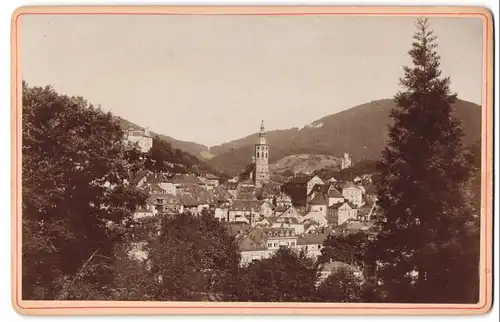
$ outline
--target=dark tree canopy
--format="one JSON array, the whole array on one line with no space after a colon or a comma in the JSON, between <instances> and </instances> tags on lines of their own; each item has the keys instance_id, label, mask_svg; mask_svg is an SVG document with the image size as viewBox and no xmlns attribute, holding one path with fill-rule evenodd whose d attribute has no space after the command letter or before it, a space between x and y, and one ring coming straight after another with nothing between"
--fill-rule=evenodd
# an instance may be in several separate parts
<instances>
[{"instance_id":1,"label":"dark tree canopy","mask_svg":"<svg viewBox=\"0 0 500 322\"><path fill-rule=\"evenodd\" d=\"M359 267L364 267L365 261L366 251L369 243L367 234L361 231L356 233L346 234L331 234L325 239L319 260L323 263L334 261L338 261Z\"/></svg>"},{"instance_id":2,"label":"dark tree canopy","mask_svg":"<svg viewBox=\"0 0 500 322\"><path fill-rule=\"evenodd\" d=\"M50 87L31 87L23 82L22 173L23 249L23 299L37 299L72 298L68 287L85 273L80 271L89 257L93 259L85 272L89 284L96 285L109 281L110 270L93 267L100 260L94 255L105 256L111 251L114 241L119 240L121 232L111 227L120 227L120 222L131 215L137 205L144 202L146 196L124 182L136 168L131 160L133 152L126 151L122 142L122 131L111 115L95 108L80 97L70 97L58 94Z\"/></svg>"},{"instance_id":3,"label":"dark tree canopy","mask_svg":"<svg viewBox=\"0 0 500 322\"><path fill-rule=\"evenodd\" d=\"M465 201L464 193L471 171L471 158L461 143L462 133L461 124L452 114L452 104L457 96L450 91L450 77L441 77L440 58L436 51L436 39L426 19L419 19L410 54L414 66L404 66L404 77L399 80L404 89L395 96L397 106L391 113L394 123L389 130L389 141L379 164L378 192L383 218L380 222L381 230L374 250L382 267L379 277L389 295L389 301L396 302L470 303L478 301L473 291L477 282L478 273L477 250L471 250L469 246L474 238L469 227L472 220L471 209Z\"/></svg>"},{"instance_id":4,"label":"dark tree canopy","mask_svg":"<svg viewBox=\"0 0 500 322\"><path fill-rule=\"evenodd\" d=\"M356 275L352 269L345 265L339 268L328 276L323 282L321 282L316 291L315 301L324 302L363 302L363 293L364 287L362 278Z\"/></svg>"},{"instance_id":5,"label":"dark tree canopy","mask_svg":"<svg viewBox=\"0 0 500 322\"><path fill-rule=\"evenodd\" d=\"M316 260L308 257L304 251L298 253L288 248L280 248L272 257L251 263L246 267L241 270L236 298L241 301L292 302L305 302L310 301L314 298L315 286L319 273L320 265Z\"/></svg>"},{"instance_id":6,"label":"dark tree canopy","mask_svg":"<svg viewBox=\"0 0 500 322\"><path fill-rule=\"evenodd\" d=\"M147 244L148 257L151 267L151 271L158 283L150 288L153 293L152 297L156 300L198 300L206 294L222 294L230 298L234 291L239 265L240 255L234 239L228 235L224 226L211 215L205 212L201 216L197 217L187 214L179 214L163 220L160 236Z\"/></svg>"}]
</instances>

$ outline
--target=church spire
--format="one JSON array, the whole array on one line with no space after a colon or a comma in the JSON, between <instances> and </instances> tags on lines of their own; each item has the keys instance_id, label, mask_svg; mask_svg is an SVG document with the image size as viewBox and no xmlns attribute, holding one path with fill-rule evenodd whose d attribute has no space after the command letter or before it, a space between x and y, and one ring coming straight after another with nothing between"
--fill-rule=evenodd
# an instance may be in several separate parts
<instances>
[{"instance_id":1,"label":"church spire","mask_svg":"<svg viewBox=\"0 0 500 322\"><path fill-rule=\"evenodd\" d=\"M264 121L262 119L261 123L260 132L260 136L263 137L265 133Z\"/></svg>"}]
</instances>

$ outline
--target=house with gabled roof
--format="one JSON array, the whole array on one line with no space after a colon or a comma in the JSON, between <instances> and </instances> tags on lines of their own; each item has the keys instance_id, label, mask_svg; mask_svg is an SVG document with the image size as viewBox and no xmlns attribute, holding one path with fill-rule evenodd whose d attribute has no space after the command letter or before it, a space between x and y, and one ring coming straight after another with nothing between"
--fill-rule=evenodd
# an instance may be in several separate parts
<instances>
[{"instance_id":1,"label":"house with gabled roof","mask_svg":"<svg viewBox=\"0 0 500 322\"><path fill-rule=\"evenodd\" d=\"M308 234L304 234L299 237L297 241L297 244L300 249L307 251L307 254L311 256L317 256L321 255L321 251L323 247L324 240L328 237L329 233L312 233Z\"/></svg>"},{"instance_id":2,"label":"house with gabled roof","mask_svg":"<svg viewBox=\"0 0 500 322\"><path fill-rule=\"evenodd\" d=\"M329 224L334 227L339 226L350 220L357 220L358 215L358 211L357 207L353 204L351 202L347 201L348 202L338 203L328 207L328 212L327 216Z\"/></svg>"},{"instance_id":3,"label":"house with gabled roof","mask_svg":"<svg viewBox=\"0 0 500 322\"><path fill-rule=\"evenodd\" d=\"M289 208L282 213L279 217L288 218L298 218L296 219L300 222L302 222L303 218L302 214L293 206L290 206Z\"/></svg>"},{"instance_id":4,"label":"house with gabled roof","mask_svg":"<svg viewBox=\"0 0 500 322\"><path fill-rule=\"evenodd\" d=\"M327 196L328 194L328 206L332 206L331 205L344 202L345 200L344 196L336 189L334 185L330 185L328 189Z\"/></svg>"},{"instance_id":5,"label":"house with gabled roof","mask_svg":"<svg viewBox=\"0 0 500 322\"><path fill-rule=\"evenodd\" d=\"M322 213L323 212L313 211L304 216L303 220L304 224L305 222L309 222L314 224L317 226L321 227L325 227L328 225L328 221L326 217L327 216Z\"/></svg>"},{"instance_id":6,"label":"house with gabled roof","mask_svg":"<svg viewBox=\"0 0 500 322\"><path fill-rule=\"evenodd\" d=\"M229 222L241 221L245 221L249 223L253 227L256 221L260 220L260 215L261 207L263 202L258 200L237 199L232 202L229 211Z\"/></svg>"},{"instance_id":7,"label":"house with gabled roof","mask_svg":"<svg viewBox=\"0 0 500 322\"><path fill-rule=\"evenodd\" d=\"M343 185L342 189L342 193L343 197L353 203L357 207L361 207L363 204L363 189L362 189L357 185L352 182L347 182Z\"/></svg>"},{"instance_id":8,"label":"house with gabled roof","mask_svg":"<svg viewBox=\"0 0 500 322\"><path fill-rule=\"evenodd\" d=\"M198 202L196 198L194 198L192 194L188 192L181 192L183 193L179 193L177 197L178 197L183 207L184 212L188 212L196 216L199 212L198 211L198 206L199 206Z\"/></svg>"},{"instance_id":9,"label":"house with gabled roof","mask_svg":"<svg viewBox=\"0 0 500 322\"><path fill-rule=\"evenodd\" d=\"M321 193L319 193L311 200L310 200L308 204L310 213L311 212L319 212L326 216L327 212L328 203L329 203L326 195Z\"/></svg>"}]
</instances>

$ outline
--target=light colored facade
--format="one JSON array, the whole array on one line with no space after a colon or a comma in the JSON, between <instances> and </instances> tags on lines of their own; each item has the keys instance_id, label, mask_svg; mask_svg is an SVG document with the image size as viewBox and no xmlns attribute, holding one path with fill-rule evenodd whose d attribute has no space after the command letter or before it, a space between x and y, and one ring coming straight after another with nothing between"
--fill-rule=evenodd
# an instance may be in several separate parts
<instances>
[{"instance_id":1,"label":"light colored facade","mask_svg":"<svg viewBox=\"0 0 500 322\"><path fill-rule=\"evenodd\" d=\"M269 182L270 178L269 159L269 147L268 142L265 136L265 130L264 125L262 120L258 141L255 145L255 156L254 154L255 162L255 186L260 188L265 183Z\"/></svg>"},{"instance_id":2,"label":"light colored facade","mask_svg":"<svg viewBox=\"0 0 500 322\"><path fill-rule=\"evenodd\" d=\"M328 206L331 206L335 204L344 202L345 200L344 196L332 185L329 187L328 194Z\"/></svg>"},{"instance_id":3,"label":"light colored facade","mask_svg":"<svg viewBox=\"0 0 500 322\"><path fill-rule=\"evenodd\" d=\"M228 221L229 215L229 208L227 207L216 207L214 213L214 217L218 219L220 221Z\"/></svg>"},{"instance_id":4,"label":"light colored facade","mask_svg":"<svg viewBox=\"0 0 500 322\"><path fill-rule=\"evenodd\" d=\"M273 207L271 203L266 201L266 202L263 203L260 208L260 215L264 217L268 217L273 215L274 214Z\"/></svg>"},{"instance_id":5,"label":"light colored facade","mask_svg":"<svg viewBox=\"0 0 500 322\"><path fill-rule=\"evenodd\" d=\"M339 226L350 220L358 220L358 210L353 204L351 206L349 202L345 202L341 204L336 204L330 207L329 208L329 216L333 219L332 222L333 225Z\"/></svg>"},{"instance_id":6,"label":"light colored facade","mask_svg":"<svg viewBox=\"0 0 500 322\"><path fill-rule=\"evenodd\" d=\"M326 227L328 223L328 221L325 214L321 213L323 212L311 211L313 212L309 212L303 219L303 222L309 222L314 223L319 227Z\"/></svg>"},{"instance_id":7,"label":"light colored facade","mask_svg":"<svg viewBox=\"0 0 500 322\"><path fill-rule=\"evenodd\" d=\"M364 205L363 198L363 189L362 189L353 183L348 182L342 189L342 193L343 197L353 203L356 207L360 207Z\"/></svg>"},{"instance_id":8,"label":"light colored facade","mask_svg":"<svg viewBox=\"0 0 500 322\"><path fill-rule=\"evenodd\" d=\"M344 153L343 157L341 161L341 169L346 169L351 167L352 165L352 161L350 155L348 153Z\"/></svg>"},{"instance_id":9,"label":"light colored facade","mask_svg":"<svg viewBox=\"0 0 500 322\"><path fill-rule=\"evenodd\" d=\"M125 142L135 145L136 143L142 153L147 153L152 147L153 143L153 139L149 132L150 131L146 129L142 130L135 130L131 127L125 134Z\"/></svg>"},{"instance_id":10,"label":"light colored facade","mask_svg":"<svg viewBox=\"0 0 500 322\"><path fill-rule=\"evenodd\" d=\"M314 186L319 185L323 185L324 183L318 176L314 176L314 177L310 179L307 183L307 195L309 195L311 191L314 187Z\"/></svg>"},{"instance_id":11,"label":"light colored facade","mask_svg":"<svg viewBox=\"0 0 500 322\"><path fill-rule=\"evenodd\" d=\"M176 187L170 182L162 182L158 184L165 192L165 193L169 194L176 195L177 191Z\"/></svg>"}]
</instances>

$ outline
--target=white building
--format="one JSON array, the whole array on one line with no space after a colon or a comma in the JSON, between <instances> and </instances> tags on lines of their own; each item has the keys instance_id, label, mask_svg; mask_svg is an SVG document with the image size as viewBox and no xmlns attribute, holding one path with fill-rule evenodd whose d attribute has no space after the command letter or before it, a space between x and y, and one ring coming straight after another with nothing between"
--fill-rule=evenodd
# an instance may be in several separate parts
<instances>
[{"instance_id":1,"label":"white building","mask_svg":"<svg viewBox=\"0 0 500 322\"><path fill-rule=\"evenodd\" d=\"M153 139L151 135L150 134L148 129L140 130L135 130L132 128L128 128L130 129L125 132L125 141L130 144L135 145L137 145L141 152L143 153L147 153L152 147L153 143Z\"/></svg>"},{"instance_id":2,"label":"white building","mask_svg":"<svg viewBox=\"0 0 500 322\"><path fill-rule=\"evenodd\" d=\"M309 195L311 191L314 187L314 186L319 185L323 185L324 183L318 176L314 176L314 177L310 179L307 183L307 195Z\"/></svg>"},{"instance_id":3,"label":"white building","mask_svg":"<svg viewBox=\"0 0 500 322\"><path fill-rule=\"evenodd\" d=\"M350 155L348 153L344 153L343 157L341 161L341 169L346 169L352 166L352 161Z\"/></svg>"},{"instance_id":4,"label":"white building","mask_svg":"<svg viewBox=\"0 0 500 322\"><path fill-rule=\"evenodd\" d=\"M351 182L347 182L344 186L342 190L342 194L344 197L346 199L353 203L356 207L360 207L364 205L363 198L363 189L362 189L355 184Z\"/></svg>"}]
</instances>

